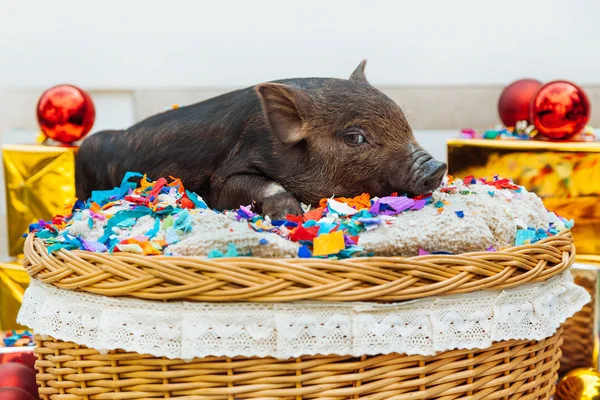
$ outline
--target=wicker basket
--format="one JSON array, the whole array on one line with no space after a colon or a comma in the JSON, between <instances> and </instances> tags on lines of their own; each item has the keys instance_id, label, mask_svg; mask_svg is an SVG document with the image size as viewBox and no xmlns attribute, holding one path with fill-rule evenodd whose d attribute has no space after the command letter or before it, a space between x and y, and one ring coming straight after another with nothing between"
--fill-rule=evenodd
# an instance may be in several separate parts
<instances>
[{"instance_id":1,"label":"wicker basket","mask_svg":"<svg viewBox=\"0 0 600 400\"><path fill-rule=\"evenodd\" d=\"M125 296L153 300L186 300L216 302L230 301L281 302L304 300L335 301L400 301L448 294L467 293L485 289L504 289L528 283L544 281L568 269L575 260L575 251L571 232L568 230L530 245L518 246L497 252L482 252L457 255L431 255L407 258L395 257L354 258L341 260L233 258L211 259L187 257L155 256L151 257L126 253L98 253L60 250L50 255L43 241L29 234L24 247L24 266L30 275L42 282L66 289L77 290L108 296Z\"/></svg>"},{"instance_id":2,"label":"wicker basket","mask_svg":"<svg viewBox=\"0 0 600 400\"><path fill-rule=\"evenodd\" d=\"M234 399L449 399L548 399L553 394L561 353L561 328L552 337L539 341L503 341L481 350L454 350L427 357L390 354L357 358L340 356L314 356L285 360L270 358L202 358L187 362L122 351L113 351L104 355L93 349L64 341L36 337L40 391L43 400L69 400L174 398L191 400ZM534 244L515 247L499 252L485 252L456 255L432 255L408 258L361 258L342 260L299 259L277 260L251 258L207 259L188 257L147 257L122 253L106 254L63 250L49 255L43 242L30 234L25 245L25 269L37 280L60 288L112 296L124 296L163 301L169 300L279 302L300 300L339 301L400 301L440 295L472 292L484 289L501 289L545 280L569 268L574 261L575 253L570 232L566 231Z\"/></svg>"},{"instance_id":3,"label":"wicker basket","mask_svg":"<svg viewBox=\"0 0 600 400\"><path fill-rule=\"evenodd\" d=\"M375 400L458 399L467 396L471 399L548 399L553 393L559 365L561 339L560 330L553 336L541 341L503 341L483 350L470 351L458 350L445 352L432 357L412 356L393 354L359 358L330 356L322 356L283 360L268 358L203 358L187 362L118 351L103 355L92 349L61 341L36 339L39 392L44 399L60 400L91 399L133 399L168 398L195 400L272 399L364 399Z\"/></svg>"},{"instance_id":4,"label":"wicker basket","mask_svg":"<svg viewBox=\"0 0 600 400\"><path fill-rule=\"evenodd\" d=\"M563 354L560 367L559 374L563 375L578 368L598 368L598 329L597 325L598 321L597 298L598 278L600 265L594 269L594 267L583 269L572 269L575 283L584 288L589 294L592 300L571 318L567 319L563 325L563 336L564 342L561 349Z\"/></svg>"}]
</instances>

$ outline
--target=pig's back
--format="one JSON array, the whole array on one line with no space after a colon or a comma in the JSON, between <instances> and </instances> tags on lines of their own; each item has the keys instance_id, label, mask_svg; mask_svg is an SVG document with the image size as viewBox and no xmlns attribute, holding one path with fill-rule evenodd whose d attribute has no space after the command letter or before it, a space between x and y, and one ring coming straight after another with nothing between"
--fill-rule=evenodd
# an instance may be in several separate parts
<instances>
[{"instance_id":1,"label":"pig's back","mask_svg":"<svg viewBox=\"0 0 600 400\"><path fill-rule=\"evenodd\" d=\"M203 191L201 187L207 184L209 177L235 146L247 120L260 115L261 111L259 100L251 87L229 93L191 105L167 111L148 118L136 124L113 138L110 147L111 159L118 160L118 168L122 174L127 171L143 171L152 177L161 176L188 176L192 170L195 174L197 182L188 186L192 189Z\"/></svg>"},{"instance_id":2,"label":"pig's back","mask_svg":"<svg viewBox=\"0 0 600 400\"><path fill-rule=\"evenodd\" d=\"M233 91L195 104L166 111L143 120L124 131L106 138L103 143L110 164L107 169L112 171L110 185L118 185L122 176L128 171L139 171L147 174L151 177L170 176L188 177L186 186L201 195L206 195L210 185L209 180L214 173L236 148L242 135L255 141L262 146L269 146L271 133L264 119L260 101L253 87ZM331 78L298 78L273 81L309 91L319 89ZM191 183L189 177L192 172L194 176Z\"/></svg>"}]
</instances>

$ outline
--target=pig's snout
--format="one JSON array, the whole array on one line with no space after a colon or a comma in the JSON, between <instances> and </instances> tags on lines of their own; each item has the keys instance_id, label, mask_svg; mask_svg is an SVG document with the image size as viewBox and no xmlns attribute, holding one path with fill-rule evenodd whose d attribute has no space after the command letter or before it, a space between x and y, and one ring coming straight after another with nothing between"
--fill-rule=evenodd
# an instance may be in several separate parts
<instances>
[{"instance_id":1,"label":"pig's snout","mask_svg":"<svg viewBox=\"0 0 600 400\"><path fill-rule=\"evenodd\" d=\"M418 179L416 187L417 194L424 194L429 192L439 187L445 174L447 170L447 166L445 163L437 161L438 160L431 159L424 164L422 168L422 176Z\"/></svg>"},{"instance_id":2,"label":"pig's snout","mask_svg":"<svg viewBox=\"0 0 600 400\"><path fill-rule=\"evenodd\" d=\"M433 159L428 162L426 166L426 170L424 176L423 184L425 191L430 191L435 189L439 187L445 174L447 170L447 165L444 163Z\"/></svg>"}]
</instances>

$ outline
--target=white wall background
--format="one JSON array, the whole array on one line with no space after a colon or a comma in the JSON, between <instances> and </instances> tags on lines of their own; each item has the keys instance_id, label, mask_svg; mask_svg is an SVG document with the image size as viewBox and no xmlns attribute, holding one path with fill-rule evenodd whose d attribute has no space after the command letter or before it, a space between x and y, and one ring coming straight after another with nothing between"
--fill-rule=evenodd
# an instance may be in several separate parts
<instances>
[{"instance_id":1,"label":"white wall background","mask_svg":"<svg viewBox=\"0 0 600 400\"><path fill-rule=\"evenodd\" d=\"M445 129L460 116L478 115L480 124L494 123L496 99L502 86L515 79L531 76L543 81L565 78L592 89L592 104L600 104L600 0L304 0L300 1L258 0L201 1L196 0L0 0L0 143L21 143L33 141L36 133L35 104L43 90L60 83L73 83L91 92L97 112L94 130L125 128L142 116L160 111L172 101L183 104L211 96L228 89L280 78L314 76L347 77L362 58L368 58L367 74L371 83L383 88L407 111L411 122L437 110L437 117L429 117L429 125ZM445 158L445 139L455 135L455 131L416 131L417 139L439 159ZM0 175L0 258L5 252L3 179Z\"/></svg>"},{"instance_id":2,"label":"white wall background","mask_svg":"<svg viewBox=\"0 0 600 400\"><path fill-rule=\"evenodd\" d=\"M71 0L0 0L0 87L10 90L26 88L43 89L56 83L71 82L91 90L127 89L134 88L237 86L292 76L347 76L362 57L370 60L368 75L372 83L380 85L423 85L505 84L513 79L529 76L544 80L566 77L581 84L600 84L600 0L508 0L492 1L470 0L382 0L378 1L338 0L279 1L275 0L234 1L162 0L105 0L93 1Z\"/></svg>"}]
</instances>

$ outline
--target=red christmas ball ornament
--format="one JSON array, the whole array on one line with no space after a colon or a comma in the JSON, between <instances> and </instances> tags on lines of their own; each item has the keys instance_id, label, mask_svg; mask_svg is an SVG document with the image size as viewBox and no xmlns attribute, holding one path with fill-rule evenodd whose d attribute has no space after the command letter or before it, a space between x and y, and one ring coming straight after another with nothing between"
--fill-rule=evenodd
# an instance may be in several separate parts
<instances>
[{"instance_id":1,"label":"red christmas ball ornament","mask_svg":"<svg viewBox=\"0 0 600 400\"><path fill-rule=\"evenodd\" d=\"M509 84L503 91L498 102L498 112L501 120L504 125L510 127L514 127L517 122L523 120L530 121L530 107L533 98L542 85L540 81L532 79L522 79Z\"/></svg>"},{"instance_id":2,"label":"red christmas ball ornament","mask_svg":"<svg viewBox=\"0 0 600 400\"><path fill-rule=\"evenodd\" d=\"M29 393L19 388L15 387L0 387L0 399L5 400L36 400L39 398L33 396Z\"/></svg>"},{"instance_id":3,"label":"red christmas ball ornament","mask_svg":"<svg viewBox=\"0 0 600 400\"><path fill-rule=\"evenodd\" d=\"M38 396L38 388L36 380L36 372L21 363L7 363L0 365L0 388L8 387L19 388L30 394L37 399ZM4 397L0 396L0 399L4 400Z\"/></svg>"},{"instance_id":4,"label":"red christmas ball ornament","mask_svg":"<svg viewBox=\"0 0 600 400\"><path fill-rule=\"evenodd\" d=\"M582 131L589 121L591 110L589 99L583 90L573 83L566 81L553 81L541 87L533 100L531 114L532 121L539 133L552 140L564 140Z\"/></svg>"},{"instance_id":5,"label":"red christmas ball ornament","mask_svg":"<svg viewBox=\"0 0 600 400\"><path fill-rule=\"evenodd\" d=\"M65 144L69 144L81 139L91 130L95 120L95 108L91 98L86 92L79 88L71 85L60 85L51 88L45 91L40 98L37 105L37 117L40 127L45 135L50 138Z\"/></svg>"}]
</instances>

